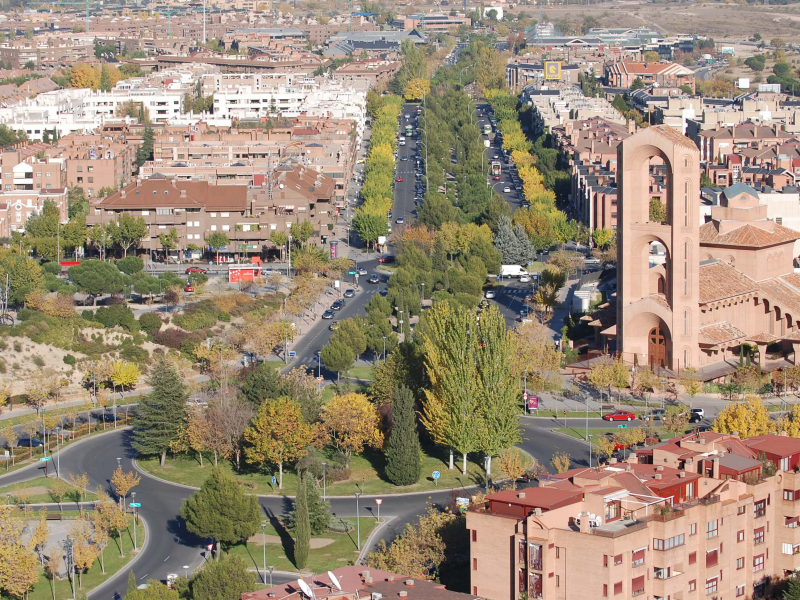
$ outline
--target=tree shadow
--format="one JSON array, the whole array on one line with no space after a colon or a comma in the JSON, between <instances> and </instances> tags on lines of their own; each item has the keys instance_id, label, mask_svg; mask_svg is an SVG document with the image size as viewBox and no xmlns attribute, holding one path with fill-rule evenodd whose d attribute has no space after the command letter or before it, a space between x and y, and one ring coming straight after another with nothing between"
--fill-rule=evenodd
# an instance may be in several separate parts
<instances>
[{"instance_id":1,"label":"tree shadow","mask_svg":"<svg viewBox=\"0 0 800 600\"><path fill-rule=\"evenodd\" d=\"M295 542L288 530L284 525L279 517L270 509L264 507L264 510L267 520L275 530L280 540L282 548L288 560L296 567L295 556ZM293 503L291 499L283 497L284 510L284 514L288 514L293 506Z\"/></svg>"},{"instance_id":2,"label":"tree shadow","mask_svg":"<svg viewBox=\"0 0 800 600\"><path fill-rule=\"evenodd\" d=\"M209 542L208 538L203 538L189 531L183 518L176 516L167 521L167 532L173 536L173 541L178 544L189 547L196 548L204 547Z\"/></svg>"}]
</instances>

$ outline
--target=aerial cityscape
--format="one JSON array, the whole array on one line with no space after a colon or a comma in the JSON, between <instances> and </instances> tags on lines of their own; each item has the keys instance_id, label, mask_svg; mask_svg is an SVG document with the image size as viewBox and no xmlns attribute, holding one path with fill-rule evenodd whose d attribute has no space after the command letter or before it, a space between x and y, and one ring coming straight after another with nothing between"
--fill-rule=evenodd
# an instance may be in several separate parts
<instances>
[{"instance_id":1,"label":"aerial cityscape","mask_svg":"<svg viewBox=\"0 0 800 600\"><path fill-rule=\"evenodd\" d=\"M0 600L632 600L800 600L800 5L789 0L526 0L410 2L406 0L0 0Z\"/></svg>"}]
</instances>

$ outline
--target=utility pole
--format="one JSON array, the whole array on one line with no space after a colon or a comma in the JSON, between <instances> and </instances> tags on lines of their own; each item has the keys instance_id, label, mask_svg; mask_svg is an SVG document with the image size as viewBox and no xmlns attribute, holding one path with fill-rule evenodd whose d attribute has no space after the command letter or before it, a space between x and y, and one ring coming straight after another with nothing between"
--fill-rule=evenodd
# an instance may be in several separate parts
<instances>
[{"instance_id":1,"label":"utility pole","mask_svg":"<svg viewBox=\"0 0 800 600\"><path fill-rule=\"evenodd\" d=\"M353 11L352 4L352 0L349 0L349 32L352 32L352 9Z\"/></svg>"}]
</instances>

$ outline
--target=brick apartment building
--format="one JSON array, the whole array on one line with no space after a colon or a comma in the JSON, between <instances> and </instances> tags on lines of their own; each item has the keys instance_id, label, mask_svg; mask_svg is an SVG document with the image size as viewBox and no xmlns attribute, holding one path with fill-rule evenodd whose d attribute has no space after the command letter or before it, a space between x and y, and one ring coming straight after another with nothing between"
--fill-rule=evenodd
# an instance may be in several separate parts
<instances>
[{"instance_id":1,"label":"brick apartment building","mask_svg":"<svg viewBox=\"0 0 800 600\"><path fill-rule=\"evenodd\" d=\"M249 185L216 186L206 181L188 181L168 178L158 175L131 184L111 195L92 203L87 222L89 226L101 225L118 219L121 214L127 213L145 219L150 234L139 244L142 253L164 253L158 237L175 228L178 235L178 250L184 250L191 244L202 248L208 245L205 240L212 232L221 231L229 237L232 243L221 251L235 258L266 255L273 246L269 240L272 231L288 231L292 224L308 220L314 225L314 240L325 243L329 234L328 226L336 221L335 184L331 178L306 167L282 165L273 172L271 181L267 175L254 175Z\"/></svg>"},{"instance_id":2,"label":"brick apartment building","mask_svg":"<svg viewBox=\"0 0 800 600\"><path fill-rule=\"evenodd\" d=\"M695 130L691 127L687 133L700 150L700 157L701 161L716 162L728 154L741 153L747 150L757 151L787 143L793 139L796 144L795 136L781 129L778 125L769 126L747 123L730 127L723 127L718 124L714 129Z\"/></svg>"},{"instance_id":3,"label":"brick apartment building","mask_svg":"<svg viewBox=\"0 0 800 600\"><path fill-rule=\"evenodd\" d=\"M2 178L2 192L27 190L53 190L66 187L64 161L47 158L46 151L51 147L47 144L35 143L33 144L21 144L19 148L9 147L0 154L0 171Z\"/></svg>"},{"instance_id":4,"label":"brick apartment building","mask_svg":"<svg viewBox=\"0 0 800 600\"><path fill-rule=\"evenodd\" d=\"M24 232L25 224L29 217L40 212L46 200L52 200L59 209L61 223L66 223L68 219L68 212L67 189L62 188L34 189L19 189L8 191L0 191L0 238L10 238L13 231Z\"/></svg>"},{"instance_id":5,"label":"brick apartment building","mask_svg":"<svg viewBox=\"0 0 800 600\"><path fill-rule=\"evenodd\" d=\"M475 595L496 600L526 598L551 600L620 599L639 596L655 600L734 599L764 598L772 593L774 584L800 567L800 475L796 471L800 455L800 439L772 435L740 440L735 436L708 432L691 434L638 451L626 461L597 468L578 468L540 481L540 487L490 494L483 505L471 507L466 514L470 540L471 591ZM778 473L768 477L759 456L774 462Z\"/></svg>"},{"instance_id":6,"label":"brick apartment building","mask_svg":"<svg viewBox=\"0 0 800 600\"><path fill-rule=\"evenodd\" d=\"M670 87L675 88L685 85L689 86L694 94L695 88L695 79L692 70L676 63L666 62L653 63L620 61L610 63L605 65L604 74L609 87L629 89L637 77L647 86L656 84L660 87Z\"/></svg>"}]
</instances>

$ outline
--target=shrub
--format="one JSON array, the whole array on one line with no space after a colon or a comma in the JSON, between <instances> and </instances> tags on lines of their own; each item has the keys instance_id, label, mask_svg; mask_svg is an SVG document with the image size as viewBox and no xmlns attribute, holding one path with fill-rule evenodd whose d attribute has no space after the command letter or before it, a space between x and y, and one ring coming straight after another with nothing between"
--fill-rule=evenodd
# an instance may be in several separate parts
<instances>
[{"instance_id":1,"label":"shrub","mask_svg":"<svg viewBox=\"0 0 800 600\"><path fill-rule=\"evenodd\" d=\"M88 321L94 321L94 312L93 312L89 310L84 310L80 313L82 318Z\"/></svg>"},{"instance_id":2,"label":"shrub","mask_svg":"<svg viewBox=\"0 0 800 600\"><path fill-rule=\"evenodd\" d=\"M150 361L150 356L147 350L141 347L134 345L131 340L127 339L120 347L119 357L130 362L141 363L146 363Z\"/></svg>"},{"instance_id":3,"label":"shrub","mask_svg":"<svg viewBox=\"0 0 800 600\"><path fill-rule=\"evenodd\" d=\"M113 306L102 307L98 308L94 316L94 320L101 323L108 328L114 327L118 325L129 331L138 331L139 325L132 312L127 306L119 305L111 305Z\"/></svg>"},{"instance_id":4,"label":"shrub","mask_svg":"<svg viewBox=\"0 0 800 600\"><path fill-rule=\"evenodd\" d=\"M37 367L41 368L45 366L45 361L42 357L38 355L35 355L32 357L32 361Z\"/></svg>"},{"instance_id":5,"label":"shrub","mask_svg":"<svg viewBox=\"0 0 800 600\"><path fill-rule=\"evenodd\" d=\"M24 308L20 310L19 309L17 317L19 320L23 322L35 317L39 313L28 308Z\"/></svg>"},{"instance_id":6,"label":"shrub","mask_svg":"<svg viewBox=\"0 0 800 600\"><path fill-rule=\"evenodd\" d=\"M63 362L68 365L74 366L76 363L76 357L70 354L66 354L63 358Z\"/></svg>"},{"instance_id":7,"label":"shrub","mask_svg":"<svg viewBox=\"0 0 800 600\"><path fill-rule=\"evenodd\" d=\"M146 313L141 315L139 319L140 328L146 332L151 334L155 331L157 331L161 328L162 322L161 317L155 313Z\"/></svg>"},{"instance_id":8,"label":"shrub","mask_svg":"<svg viewBox=\"0 0 800 600\"><path fill-rule=\"evenodd\" d=\"M178 315L173 318L174 324L188 331L195 331L199 329L211 327L216 324L217 318L221 312L220 307L210 300L204 300L197 303L192 304L187 307L183 314Z\"/></svg>"},{"instance_id":9,"label":"shrub","mask_svg":"<svg viewBox=\"0 0 800 600\"><path fill-rule=\"evenodd\" d=\"M352 473L350 467L339 467L331 469L327 472L327 479L332 482L345 481L350 479Z\"/></svg>"},{"instance_id":10,"label":"shrub","mask_svg":"<svg viewBox=\"0 0 800 600\"><path fill-rule=\"evenodd\" d=\"M230 322L231 318L231 314L223 311L218 316L218 320L224 322Z\"/></svg>"},{"instance_id":11,"label":"shrub","mask_svg":"<svg viewBox=\"0 0 800 600\"><path fill-rule=\"evenodd\" d=\"M354 525L352 523L341 518L334 518L328 526L328 530L338 533L348 533L354 529Z\"/></svg>"},{"instance_id":12,"label":"shrub","mask_svg":"<svg viewBox=\"0 0 800 600\"><path fill-rule=\"evenodd\" d=\"M22 345L20 342L16 341L13 344L14 351L18 353L22 351Z\"/></svg>"},{"instance_id":13,"label":"shrub","mask_svg":"<svg viewBox=\"0 0 800 600\"><path fill-rule=\"evenodd\" d=\"M5 350L9 347L8 346L6 342L4 340L0 339L0 351Z\"/></svg>"},{"instance_id":14,"label":"shrub","mask_svg":"<svg viewBox=\"0 0 800 600\"><path fill-rule=\"evenodd\" d=\"M6 374L7 368L6 362L1 357L0 359L0 374Z\"/></svg>"}]
</instances>

